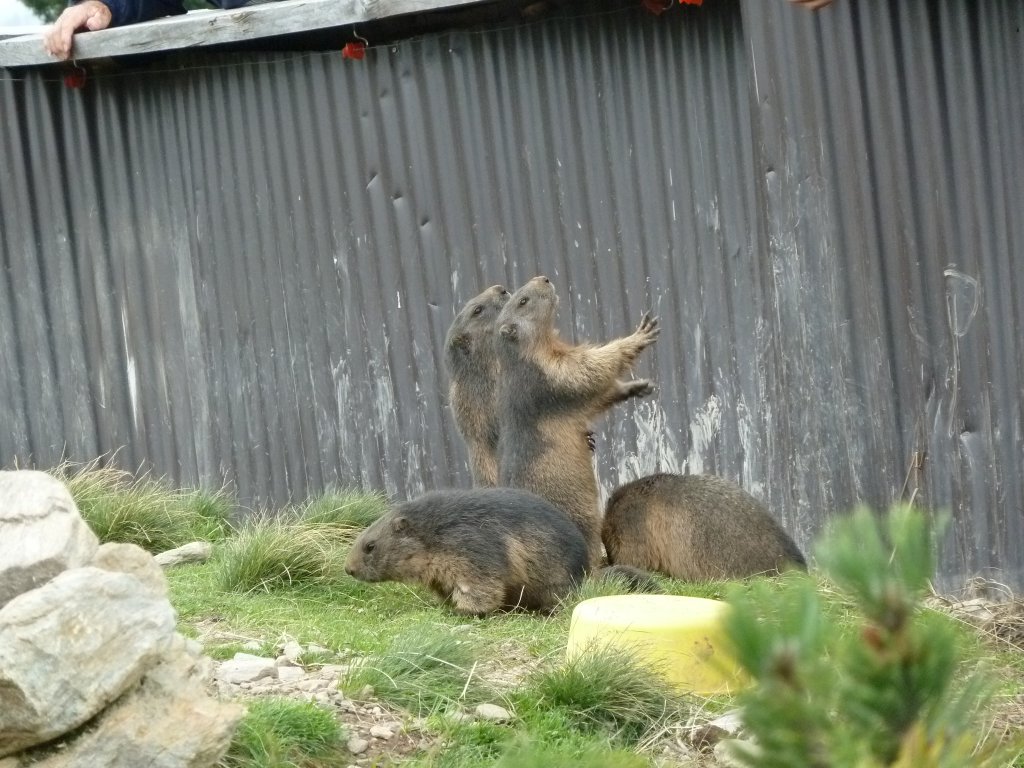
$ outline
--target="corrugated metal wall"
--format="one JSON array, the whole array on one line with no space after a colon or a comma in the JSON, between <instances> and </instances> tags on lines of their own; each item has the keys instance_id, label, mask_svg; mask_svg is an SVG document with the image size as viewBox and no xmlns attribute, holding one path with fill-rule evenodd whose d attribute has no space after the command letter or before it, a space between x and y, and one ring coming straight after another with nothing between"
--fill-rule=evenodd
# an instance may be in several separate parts
<instances>
[{"instance_id":1,"label":"corrugated metal wall","mask_svg":"<svg viewBox=\"0 0 1024 768\"><path fill-rule=\"evenodd\" d=\"M725 473L768 501L805 545L827 518L861 499L879 506L900 495L915 452L928 452L916 481L930 504L952 507L956 524L942 564L947 583L996 565L1010 583L1024 584L1022 390L1024 287L1014 271L1024 243L1024 59L1019 55L1024 4L1000 2L841 0L817 15L767 0L713 0L656 17L634 9L488 31L452 32L375 49L360 63L329 53L207 55L94 75L85 91L71 91L38 70L0 72L0 356L0 463L88 459L120 447L119 464L151 467L181 483L233 482L244 501L284 502L335 484L354 484L402 495L468 482L465 454L446 409L441 342L457 307L485 286L548 273L561 291L563 332L576 339L603 339L628 332L648 307L662 317L664 334L638 368L661 388L654 399L614 411L599 435L602 480L607 487L657 468Z\"/></svg>"}]
</instances>

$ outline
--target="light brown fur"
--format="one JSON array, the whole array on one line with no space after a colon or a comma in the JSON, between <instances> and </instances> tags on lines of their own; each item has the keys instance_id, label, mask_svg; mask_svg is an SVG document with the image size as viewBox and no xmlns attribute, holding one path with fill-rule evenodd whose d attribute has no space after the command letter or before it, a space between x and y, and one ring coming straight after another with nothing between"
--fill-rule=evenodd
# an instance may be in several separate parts
<instances>
[{"instance_id":1,"label":"light brown fur","mask_svg":"<svg viewBox=\"0 0 1024 768\"><path fill-rule=\"evenodd\" d=\"M547 278L537 277L514 293L498 317L498 355L500 367L498 390L499 428L499 481L502 485L524 488L539 494L564 511L582 531L588 550L588 568L596 568L601 562L601 513L591 455L578 436L591 428L591 422L614 404L630 398L649 394L654 389L647 380L622 381L618 378L629 371L640 352L657 338L656 321L646 316L633 334L601 345L569 345L560 339L554 326L557 297Z\"/></svg>"},{"instance_id":2,"label":"light brown fur","mask_svg":"<svg viewBox=\"0 0 1024 768\"><path fill-rule=\"evenodd\" d=\"M495 321L510 294L502 285L494 285L468 301L453 321L447 333L445 363L450 380L449 399L457 427L467 447L474 485L478 487L492 487L497 485L497 456L498 426L494 406L494 397L498 367L494 345Z\"/></svg>"},{"instance_id":3,"label":"light brown fur","mask_svg":"<svg viewBox=\"0 0 1024 768\"><path fill-rule=\"evenodd\" d=\"M656 474L636 480L617 489L609 499L604 518L602 536L610 562L656 571L682 580L701 581L746 577L764 573L773 574L790 567L806 568L803 555L788 535L760 502L736 484L717 476Z\"/></svg>"}]
</instances>

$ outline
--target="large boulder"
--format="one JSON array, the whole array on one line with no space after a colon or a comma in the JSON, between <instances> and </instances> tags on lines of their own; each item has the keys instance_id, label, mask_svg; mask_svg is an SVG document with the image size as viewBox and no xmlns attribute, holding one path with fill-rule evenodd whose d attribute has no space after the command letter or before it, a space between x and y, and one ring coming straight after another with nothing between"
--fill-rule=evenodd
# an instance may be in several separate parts
<instances>
[{"instance_id":1,"label":"large boulder","mask_svg":"<svg viewBox=\"0 0 1024 768\"><path fill-rule=\"evenodd\" d=\"M108 571L126 573L135 577L143 587L159 598L168 595L168 583L163 571L151 554L137 545L129 543L109 542L99 547L89 565Z\"/></svg>"},{"instance_id":2,"label":"large boulder","mask_svg":"<svg viewBox=\"0 0 1024 768\"><path fill-rule=\"evenodd\" d=\"M0 608L18 595L44 584L62 571L87 564L98 548L98 540L81 517L67 488L59 480L43 472L22 470L18 471L0 471Z\"/></svg>"},{"instance_id":3,"label":"large boulder","mask_svg":"<svg viewBox=\"0 0 1024 768\"><path fill-rule=\"evenodd\" d=\"M105 711L88 730L50 755L32 763L33 768L128 768L205 768L216 764L226 751L236 726L244 711L241 706L212 699L203 691L212 671L210 660L189 647L189 642L177 635L165 659L145 674L140 685L133 689Z\"/></svg>"},{"instance_id":4,"label":"large boulder","mask_svg":"<svg viewBox=\"0 0 1024 768\"><path fill-rule=\"evenodd\" d=\"M143 586L135 576L88 567L63 572L43 586L16 597L0 610L0 757L52 739L82 725L134 685L159 661L171 644L175 630L175 613L166 598Z\"/></svg>"}]
</instances>

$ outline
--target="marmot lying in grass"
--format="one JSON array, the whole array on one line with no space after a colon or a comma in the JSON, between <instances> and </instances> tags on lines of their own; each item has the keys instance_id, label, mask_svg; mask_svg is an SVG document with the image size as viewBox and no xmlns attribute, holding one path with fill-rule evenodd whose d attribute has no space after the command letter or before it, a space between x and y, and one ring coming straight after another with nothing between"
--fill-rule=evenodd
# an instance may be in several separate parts
<instances>
[{"instance_id":1,"label":"marmot lying in grass","mask_svg":"<svg viewBox=\"0 0 1024 768\"><path fill-rule=\"evenodd\" d=\"M657 321L646 316L635 333L600 346L588 345L571 346L560 340L554 325L558 299L547 277L535 277L514 293L498 317L497 352L500 365L497 398L499 418L499 485L530 490L550 501L578 525L587 544L589 569L601 563L601 512L599 508L598 489L589 448L579 437L590 429L590 422L617 402L651 393L654 389L646 379L623 382L618 378L628 372L639 353L657 339Z\"/></svg>"},{"instance_id":2,"label":"marmot lying in grass","mask_svg":"<svg viewBox=\"0 0 1024 768\"><path fill-rule=\"evenodd\" d=\"M497 485L497 460L498 424L494 401L498 364L494 342L496 317L511 295L502 285L494 285L469 301L455 318L447 333L445 344L445 362L450 382L449 399L457 428L467 447L474 486L492 487Z\"/></svg>"},{"instance_id":3,"label":"marmot lying in grass","mask_svg":"<svg viewBox=\"0 0 1024 768\"><path fill-rule=\"evenodd\" d=\"M345 566L347 573L366 582L397 581L423 584L451 603L457 613L480 616L504 608L550 611L584 578L587 564L586 546L579 530L564 514L542 498L526 491L506 488L436 491L398 505L370 526L355 540Z\"/></svg>"},{"instance_id":4,"label":"marmot lying in grass","mask_svg":"<svg viewBox=\"0 0 1024 768\"><path fill-rule=\"evenodd\" d=\"M760 502L736 484L717 476L657 474L635 480L616 489L606 505L602 535L609 562L657 571L682 580L697 581L745 577L762 573L776 574L788 567L806 568L806 561L799 548Z\"/></svg>"}]
</instances>

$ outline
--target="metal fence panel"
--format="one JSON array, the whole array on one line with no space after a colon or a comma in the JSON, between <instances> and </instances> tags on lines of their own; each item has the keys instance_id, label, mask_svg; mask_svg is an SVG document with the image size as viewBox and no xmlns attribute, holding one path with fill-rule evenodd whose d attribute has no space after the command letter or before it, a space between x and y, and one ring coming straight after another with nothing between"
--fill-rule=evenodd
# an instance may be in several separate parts
<instances>
[{"instance_id":1,"label":"metal fence panel","mask_svg":"<svg viewBox=\"0 0 1024 768\"><path fill-rule=\"evenodd\" d=\"M815 15L781 2L720 1L656 16L629 9L499 29L454 31L372 49L364 62L344 61L337 52L205 54L94 72L86 90L69 90L44 70L0 71L0 356L0 462L43 465L115 451L121 466L150 468L183 484L232 482L244 503L284 503L336 484L381 489L397 497L469 482L464 451L447 410L441 348L447 326L463 301L495 281L514 286L542 272L560 289L562 333L573 340L605 339L628 332L649 307L663 319L663 336L637 367L660 388L654 399L618 408L600 424L599 469L605 488L658 469L726 474L765 499L805 546L828 518L862 500L879 507L900 496L915 455L927 453L919 490L931 505L951 508L956 525L944 551L943 576L950 585L977 570L1000 567L1009 583L1024 583L1022 459L1022 287L1014 269L1024 241L1024 60L1019 55L1022 6L1017 2L842 1Z\"/></svg>"}]
</instances>

